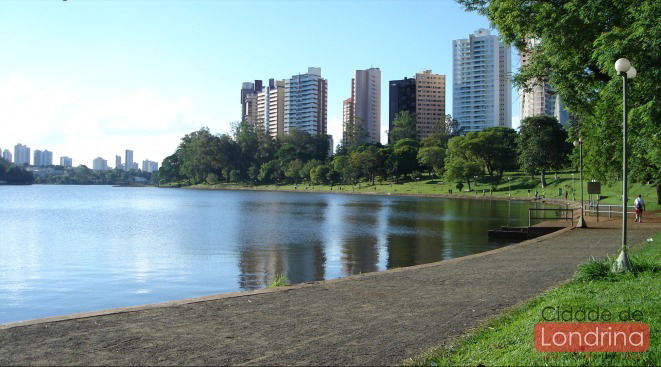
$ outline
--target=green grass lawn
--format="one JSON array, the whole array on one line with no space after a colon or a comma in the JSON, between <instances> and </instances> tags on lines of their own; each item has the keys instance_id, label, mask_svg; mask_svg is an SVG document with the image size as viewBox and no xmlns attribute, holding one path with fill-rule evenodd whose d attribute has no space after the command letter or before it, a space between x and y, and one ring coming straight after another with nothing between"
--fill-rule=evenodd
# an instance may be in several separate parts
<instances>
[{"instance_id":1,"label":"green grass lawn","mask_svg":"<svg viewBox=\"0 0 661 367\"><path fill-rule=\"evenodd\" d=\"M448 184L436 179L430 179L426 176L417 181L407 181L395 183L377 181L375 185L364 182L357 185L341 185L333 186L332 192L349 192L382 193L401 194L448 194L448 189L452 188L454 197L458 195L507 197L510 195L514 198L525 198L534 197L535 191L547 198L564 199L565 190L570 189L569 200L573 199L570 188L575 187L575 199L580 201L580 192L579 175L574 173L574 181L571 173L559 173L557 181L554 174L547 175L547 184L545 188L541 188L538 175L535 179L520 173L511 172L506 174L501 183L493 186L493 194L491 194L492 184L485 182L480 182L471 185L472 191L459 194L454 183ZM220 184L216 185L198 185L193 187L204 188L247 188L269 190L331 191L331 187L327 185L314 185L298 184L296 190L295 185L262 185L250 187L238 184ZM631 184L628 191L631 206L636 195L642 194L648 210L654 210L661 209L661 205L657 205L656 190L652 185ZM621 204L621 182L602 186L602 204ZM585 200L588 200L587 186L585 182L584 193ZM559 187L564 192L559 196ZM466 184L463 190L467 190Z\"/></svg>"},{"instance_id":2,"label":"green grass lawn","mask_svg":"<svg viewBox=\"0 0 661 367\"><path fill-rule=\"evenodd\" d=\"M632 251L632 262L637 269L632 273L621 275L612 275L608 270L610 262L592 261L581 266L574 280L558 287L486 323L468 335L456 341L453 345L433 351L406 364L434 366L470 365L474 366L535 365L590 366L628 365L637 366L657 366L661 364L661 233L657 233L653 242L640 245ZM649 323L651 336L650 348L644 353L543 353L536 351L533 344L533 329L535 324L541 321L541 311L548 306L569 306L587 309L598 307L617 312L624 309L639 310L643 312L642 322Z\"/></svg>"}]
</instances>

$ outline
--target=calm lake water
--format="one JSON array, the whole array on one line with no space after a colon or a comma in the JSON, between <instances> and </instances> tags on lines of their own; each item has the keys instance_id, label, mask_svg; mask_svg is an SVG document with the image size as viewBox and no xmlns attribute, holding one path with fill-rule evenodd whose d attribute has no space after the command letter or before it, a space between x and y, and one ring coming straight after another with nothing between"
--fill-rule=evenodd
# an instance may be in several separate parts
<instances>
[{"instance_id":1,"label":"calm lake water","mask_svg":"<svg viewBox=\"0 0 661 367\"><path fill-rule=\"evenodd\" d=\"M507 245L487 240L487 230L506 225L527 225L527 202L493 201L305 193L230 191L207 191L148 188L116 188L108 186L35 186L0 186L0 323L101 309L142 304L263 287L278 274L284 274L293 283L342 277L347 275L426 263L477 253Z\"/></svg>"}]
</instances>

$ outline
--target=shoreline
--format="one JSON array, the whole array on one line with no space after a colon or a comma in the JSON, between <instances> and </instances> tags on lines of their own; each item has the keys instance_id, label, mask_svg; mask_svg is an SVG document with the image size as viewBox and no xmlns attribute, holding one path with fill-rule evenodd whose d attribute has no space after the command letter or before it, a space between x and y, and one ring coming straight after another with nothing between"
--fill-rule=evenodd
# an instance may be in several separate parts
<instances>
[{"instance_id":1,"label":"shoreline","mask_svg":"<svg viewBox=\"0 0 661 367\"><path fill-rule=\"evenodd\" d=\"M389 196L416 197L427 198L462 199L485 200L512 201L525 201L559 205L568 205L572 208L580 208L580 202L576 201L551 198L537 199L525 197L515 197L482 195L452 194L430 194L412 193L384 192L378 191L372 192L362 191L326 190L310 190L304 189L298 190L284 189L256 188L260 186L218 187L194 185L189 186L174 187L158 186L160 188L176 188L192 190L231 191L283 192L298 193L345 194L352 195Z\"/></svg>"}]
</instances>

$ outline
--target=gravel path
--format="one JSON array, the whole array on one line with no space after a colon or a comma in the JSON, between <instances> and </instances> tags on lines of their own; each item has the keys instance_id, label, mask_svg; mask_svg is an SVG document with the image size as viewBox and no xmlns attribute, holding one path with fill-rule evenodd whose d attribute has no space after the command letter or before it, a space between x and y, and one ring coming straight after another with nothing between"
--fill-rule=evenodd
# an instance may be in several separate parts
<instances>
[{"instance_id":1,"label":"gravel path","mask_svg":"<svg viewBox=\"0 0 661 367\"><path fill-rule=\"evenodd\" d=\"M576 229L554 234L489 252L432 264L297 286L250 295L146 308L135 311L64 320L0 326L0 365L24 364L41 365L153 365L157 364L196 365L393 365L445 342L506 308L526 300L571 277L577 265L592 256L600 257L617 250L620 233L616 221L600 224L600 228ZM659 222L631 225L630 243L638 243L661 230Z\"/></svg>"}]
</instances>

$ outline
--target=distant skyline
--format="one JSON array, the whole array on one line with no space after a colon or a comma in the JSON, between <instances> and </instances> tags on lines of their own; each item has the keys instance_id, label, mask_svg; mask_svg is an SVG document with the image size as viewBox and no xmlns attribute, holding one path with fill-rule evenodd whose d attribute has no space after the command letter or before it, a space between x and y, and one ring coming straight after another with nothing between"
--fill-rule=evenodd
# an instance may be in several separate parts
<instances>
[{"instance_id":1,"label":"distant skyline","mask_svg":"<svg viewBox=\"0 0 661 367\"><path fill-rule=\"evenodd\" d=\"M62 156L72 157L75 164L92 165L93 159L100 156L109 161L127 149L134 150L136 163L148 159L159 162L174 151L183 135L207 125L213 133L230 133L230 122L241 120L241 109L239 95L242 82L270 78L283 79L312 67L321 67L323 77L328 80L328 132L338 144L342 134L342 102L351 96L351 80L356 69L381 68L381 142L386 143L385 131L388 127L388 81L411 77L424 69L446 75L446 112L452 114L452 40L466 37L479 28L490 28L486 17L466 12L453 1L227 1L71 1L33 2L5 0L0 3L0 48L4 51L0 63L0 148L12 151L15 144L22 143L32 148L52 151L55 162ZM519 96L512 90L513 128L518 126ZM518 55L512 53L513 71L518 70Z\"/></svg>"}]
</instances>

